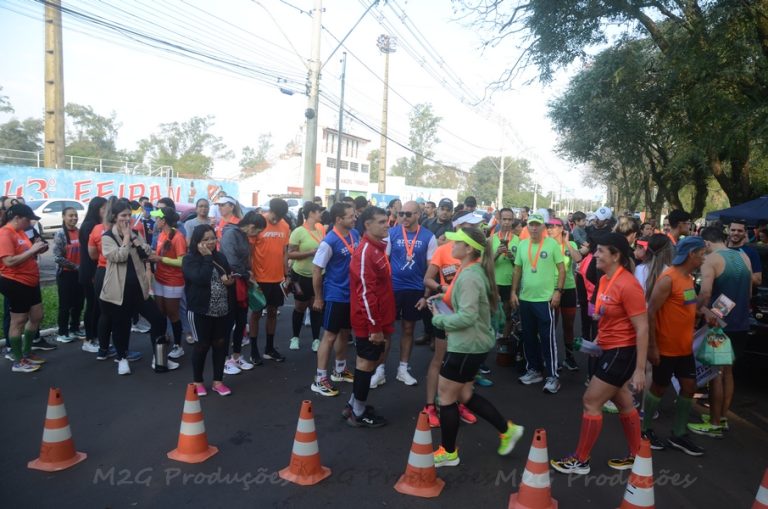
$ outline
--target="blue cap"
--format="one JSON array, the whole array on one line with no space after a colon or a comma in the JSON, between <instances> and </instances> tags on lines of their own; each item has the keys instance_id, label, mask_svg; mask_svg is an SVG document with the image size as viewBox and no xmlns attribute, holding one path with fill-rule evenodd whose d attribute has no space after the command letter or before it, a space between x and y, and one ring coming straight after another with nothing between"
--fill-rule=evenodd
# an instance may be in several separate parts
<instances>
[{"instance_id":1,"label":"blue cap","mask_svg":"<svg viewBox=\"0 0 768 509\"><path fill-rule=\"evenodd\" d=\"M692 252L706 247L705 241L701 237L695 236L687 236L680 240L676 246L676 253L672 261L672 265L679 265L684 264L689 255Z\"/></svg>"}]
</instances>

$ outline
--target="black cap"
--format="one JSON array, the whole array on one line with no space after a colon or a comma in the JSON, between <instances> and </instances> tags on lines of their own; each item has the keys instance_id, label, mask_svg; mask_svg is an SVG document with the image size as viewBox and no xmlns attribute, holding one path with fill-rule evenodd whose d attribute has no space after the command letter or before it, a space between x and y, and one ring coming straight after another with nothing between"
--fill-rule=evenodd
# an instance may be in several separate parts
<instances>
[{"instance_id":1,"label":"black cap","mask_svg":"<svg viewBox=\"0 0 768 509\"><path fill-rule=\"evenodd\" d=\"M477 201L475 197L473 196L467 196L464 201L464 205L468 207L477 207Z\"/></svg>"},{"instance_id":2,"label":"black cap","mask_svg":"<svg viewBox=\"0 0 768 509\"><path fill-rule=\"evenodd\" d=\"M610 232L596 238L597 245L611 246L620 251L626 259L631 259L631 250L628 242L625 236L614 232Z\"/></svg>"},{"instance_id":3,"label":"black cap","mask_svg":"<svg viewBox=\"0 0 768 509\"><path fill-rule=\"evenodd\" d=\"M27 218L33 220L40 220L40 217L36 216L33 211L28 205L24 204L15 204L9 208L6 212L6 218L9 220L19 217L22 218Z\"/></svg>"},{"instance_id":4,"label":"black cap","mask_svg":"<svg viewBox=\"0 0 768 509\"><path fill-rule=\"evenodd\" d=\"M453 201L448 198L444 198L439 201L438 208L446 208L451 210L452 211L454 207Z\"/></svg>"}]
</instances>

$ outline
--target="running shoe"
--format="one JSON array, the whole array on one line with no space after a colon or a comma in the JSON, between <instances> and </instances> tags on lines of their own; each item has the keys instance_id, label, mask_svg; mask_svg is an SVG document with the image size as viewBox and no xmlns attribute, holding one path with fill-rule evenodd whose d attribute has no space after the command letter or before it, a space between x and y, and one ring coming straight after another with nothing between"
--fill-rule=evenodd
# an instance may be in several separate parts
<instances>
[{"instance_id":1,"label":"running shoe","mask_svg":"<svg viewBox=\"0 0 768 509\"><path fill-rule=\"evenodd\" d=\"M86 336L85 331L78 329L79 330L70 331L70 336L72 336L76 338L77 339L84 339Z\"/></svg>"},{"instance_id":2,"label":"running shoe","mask_svg":"<svg viewBox=\"0 0 768 509\"><path fill-rule=\"evenodd\" d=\"M436 428L440 427L440 422L436 406L434 405L426 405L423 410L427 414L428 418L428 422L431 428Z\"/></svg>"},{"instance_id":3,"label":"running shoe","mask_svg":"<svg viewBox=\"0 0 768 509\"><path fill-rule=\"evenodd\" d=\"M580 461L574 456L570 456L559 460L550 460L550 465L557 471L564 474L568 474L585 475L590 473L590 467L589 460L584 462Z\"/></svg>"},{"instance_id":4,"label":"running shoe","mask_svg":"<svg viewBox=\"0 0 768 509\"><path fill-rule=\"evenodd\" d=\"M656 420L658 419L660 415L658 410L656 410L653 415L652 420ZM639 411L639 416L641 420L644 418L644 411L645 410L641 409Z\"/></svg>"},{"instance_id":5,"label":"running shoe","mask_svg":"<svg viewBox=\"0 0 768 509\"><path fill-rule=\"evenodd\" d=\"M99 347L97 343L93 341L91 341L85 340L82 345L81 349L85 352L90 353L98 353L99 351Z\"/></svg>"},{"instance_id":6,"label":"running shoe","mask_svg":"<svg viewBox=\"0 0 768 509\"><path fill-rule=\"evenodd\" d=\"M8 360L13 361L15 361L12 351L9 347L3 347L2 351L2 355Z\"/></svg>"},{"instance_id":7,"label":"running shoe","mask_svg":"<svg viewBox=\"0 0 768 509\"><path fill-rule=\"evenodd\" d=\"M555 394L561 389L561 385L557 377L547 377L546 382L543 387L543 391L551 394Z\"/></svg>"},{"instance_id":8,"label":"running shoe","mask_svg":"<svg viewBox=\"0 0 768 509\"><path fill-rule=\"evenodd\" d=\"M398 368L396 379L402 382L408 386L413 386L418 384L417 380L412 376L410 374L407 368Z\"/></svg>"},{"instance_id":9,"label":"running shoe","mask_svg":"<svg viewBox=\"0 0 768 509\"><path fill-rule=\"evenodd\" d=\"M170 359L166 359L166 366L169 372L170 371L175 370L179 368L181 364L174 362L174 361ZM155 358L154 355L151 364L151 366L154 371L155 367Z\"/></svg>"},{"instance_id":10,"label":"running shoe","mask_svg":"<svg viewBox=\"0 0 768 509\"><path fill-rule=\"evenodd\" d=\"M142 359L143 358L143 354L141 352L128 350L126 354L126 359L130 362L136 362Z\"/></svg>"},{"instance_id":11,"label":"running shoe","mask_svg":"<svg viewBox=\"0 0 768 509\"><path fill-rule=\"evenodd\" d=\"M97 353L96 360L102 361L112 357L115 357L117 353L114 346L110 346L107 350L102 350L97 347Z\"/></svg>"},{"instance_id":12,"label":"running shoe","mask_svg":"<svg viewBox=\"0 0 768 509\"><path fill-rule=\"evenodd\" d=\"M538 383L543 382L544 378L540 372L530 369L524 374L524 375L518 378L519 382L525 385L529 385Z\"/></svg>"},{"instance_id":13,"label":"running shoe","mask_svg":"<svg viewBox=\"0 0 768 509\"><path fill-rule=\"evenodd\" d=\"M575 358L570 357L566 357L566 358L563 362L563 367L569 371L578 371L579 367L575 359Z\"/></svg>"},{"instance_id":14,"label":"running shoe","mask_svg":"<svg viewBox=\"0 0 768 509\"><path fill-rule=\"evenodd\" d=\"M369 411L367 407L364 414L358 417L352 413L346 420L347 424L352 427L359 427L376 428L381 427L387 424L387 421L383 417L376 415L373 411Z\"/></svg>"},{"instance_id":15,"label":"running shoe","mask_svg":"<svg viewBox=\"0 0 768 509\"><path fill-rule=\"evenodd\" d=\"M289 350L299 350L300 348L300 342L298 337L292 337L290 340Z\"/></svg>"},{"instance_id":16,"label":"running shoe","mask_svg":"<svg viewBox=\"0 0 768 509\"><path fill-rule=\"evenodd\" d=\"M704 453L704 449L692 441L687 433L680 436L671 436L668 440L668 444L672 447L680 450L691 456L702 456Z\"/></svg>"},{"instance_id":17,"label":"running shoe","mask_svg":"<svg viewBox=\"0 0 768 509\"><path fill-rule=\"evenodd\" d=\"M185 352L183 348L180 344L176 344L178 345L174 345L170 352L168 353L168 357L172 359L177 359L183 356L184 356Z\"/></svg>"},{"instance_id":18,"label":"running shoe","mask_svg":"<svg viewBox=\"0 0 768 509\"><path fill-rule=\"evenodd\" d=\"M723 426L716 426L709 423L688 423L687 426L688 430L696 434L713 438L723 438Z\"/></svg>"},{"instance_id":19,"label":"running shoe","mask_svg":"<svg viewBox=\"0 0 768 509\"><path fill-rule=\"evenodd\" d=\"M253 369L255 365L249 362L241 355L236 359L234 359L235 362L238 368L242 370L248 371Z\"/></svg>"},{"instance_id":20,"label":"running shoe","mask_svg":"<svg viewBox=\"0 0 768 509\"><path fill-rule=\"evenodd\" d=\"M136 324L131 327L131 332L138 333L142 334L147 333L150 331L150 327L144 325Z\"/></svg>"},{"instance_id":21,"label":"running shoe","mask_svg":"<svg viewBox=\"0 0 768 509\"><path fill-rule=\"evenodd\" d=\"M243 337L241 345L244 346L246 346L250 344L251 343L250 339L247 335Z\"/></svg>"},{"instance_id":22,"label":"running shoe","mask_svg":"<svg viewBox=\"0 0 768 509\"><path fill-rule=\"evenodd\" d=\"M458 403L459 411L459 415L462 422L469 424L473 424L477 422L477 418L464 404Z\"/></svg>"},{"instance_id":23,"label":"running shoe","mask_svg":"<svg viewBox=\"0 0 768 509\"><path fill-rule=\"evenodd\" d=\"M232 390L222 383L219 384L213 385L211 389L212 391L217 393L222 396L228 396L232 394Z\"/></svg>"},{"instance_id":24,"label":"running shoe","mask_svg":"<svg viewBox=\"0 0 768 509\"><path fill-rule=\"evenodd\" d=\"M720 425L723 429L725 431L730 431L728 419L725 417L721 417L720 421ZM702 414L701 417L702 422L706 423L710 423L711 418L711 414Z\"/></svg>"},{"instance_id":25,"label":"running shoe","mask_svg":"<svg viewBox=\"0 0 768 509\"><path fill-rule=\"evenodd\" d=\"M440 446L437 451L433 453L434 462L434 466L437 468L449 466L455 466L459 465L460 461L458 454L458 448L452 452L447 452L443 446Z\"/></svg>"},{"instance_id":26,"label":"running shoe","mask_svg":"<svg viewBox=\"0 0 768 509\"><path fill-rule=\"evenodd\" d=\"M327 376L319 380L315 380L311 385L311 390L321 395L329 397L337 396L339 392L331 383Z\"/></svg>"},{"instance_id":27,"label":"running shoe","mask_svg":"<svg viewBox=\"0 0 768 509\"><path fill-rule=\"evenodd\" d=\"M44 364L47 361L41 357L40 357L35 354L31 353L25 356L24 355L24 359L31 364L40 365Z\"/></svg>"},{"instance_id":28,"label":"running shoe","mask_svg":"<svg viewBox=\"0 0 768 509\"><path fill-rule=\"evenodd\" d=\"M319 348L320 344L320 340L318 339L314 339L312 343L311 348L313 352L317 352Z\"/></svg>"},{"instance_id":29,"label":"running shoe","mask_svg":"<svg viewBox=\"0 0 768 509\"><path fill-rule=\"evenodd\" d=\"M64 335L57 335L56 337L56 341L63 344L70 343L78 339L74 336Z\"/></svg>"},{"instance_id":30,"label":"running shoe","mask_svg":"<svg viewBox=\"0 0 768 509\"><path fill-rule=\"evenodd\" d=\"M493 381L485 377L478 373L475 377L475 383L480 386L483 387L490 387L494 385Z\"/></svg>"},{"instance_id":31,"label":"running shoe","mask_svg":"<svg viewBox=\"0 0 768 509\"><path fill-rule=\"evenodd\" d=\"M13 363L12 368L12 372L29 373L34 372L40 369L40 365L29 363L26 359L22 359L19 361Z\"/></svg>"},{"instance_id":32,"label":"running shoe","mask_svg":"<svg viewBox=\"0 0 768 509\"><path fill-rule=\"evenodd\" d=\"M655 434L654 430L649 428L649 429L641 433L641 438L649 440L651 449L656 451L664 450L666 447L663 441Z\"/></svg>"},{"instance_id":33,"label":"running shoe","mask_svg":"<svg viewBox=\"0 0 768 509\"><path fill-rule=\"evenodd\" d=\"M195 384L196 386L196 393L198 397L203 397L208 395L207 391L204 385L202 384Z\"/></svg>"},{"instance_id":34,"label":"running shoe","mask_svg":"<svg viewBox=\"0 0 768 509\"><path fill-rule=\"evenodd\" d=\"M118 375L127 375L131 374L131 371L130 366L128 360L124 358L125 359L120 359L118 362Z\"/></svg>"},{"instance_id":35,"label":"running shoe","mask_svg":"<svg viewBox=\"0 0 768 509\"><path fill-rule=\"evenodd\" d=\"M237 362L232 359L230 359L225 362L224 370L224 374L231 375L235 375L240 374L242 370L238 367Z\"/></svg>"},{"instance_id":36,"label":"running shoe","mask_svg":"<svg viewBox=\"0 0 768 509\"><path fill-rule=\"evenodd\" d=\"M370 384L370 388L372 389L385 384L386 380L385 370L377 368L372 376Z\"/></svg>"},{"instance_id":37,"label":"running shoe","mask_svg":"<svg viewBox=\"0 0 768 509\"><path fill-rule=\"evenodd\" d=\"M341 413L341 417L345 420L349 418L353 413L353 411L352 406L348 403L346 403ZM365 407L365 411L368 412L373 413L375 408L371 405L366 405Z\"/></svg>"},{"instance_id":38,"label":"running shoe","mask_svg":"<svg viewBox=\"0 0 768 509\"><path fill-rule=\"evenodd\" d=\"M524 427L513 423L512 421L507 421L507 429L505 433L499 434L500 444L497 451L499 455L505 456L511 453L517 442L524 434Z\"/></svg>"},{"instance_id":39,"label":"running shoe","mask_svg":"<svg viewBox=\"0 0 768 509\"><path fill-rule=\"evenodd\" d=\"M330 378L331 378L331 381L339 383L341 382L354 383L354 376L352 372L345 368L342 372L332 371Z\"/></svg>"},{"instance_id":40,"label":"running shoe","mask_svg":"<svg viewBox=\"0 0 768 509\"><path fill-rule=\"evenodd\" d=\"M263 364L263 360L261 356L260 356L258 352L255 352L255 355L252 354L252 355L249 362L254 366L262 366Z\"/></svg>"},{"instance_id":41,"label":"running shoe","mask_svg":"<svg viewBox=\"0 0 768 509\"><path fill-rule=\"evenodd\" d=\"M285 361L285 357L281 354L275 349L271 349L273 350L265 351L263 358L269 360L273 360L276 362L281 363Z\"/></svg>"},{"instance_id":42,"label":"running shoe","mask_svg":"<svg viewBox=\"0 0 768 509\"><path fill-rule=\"evenodd\" d=\"M483 375L490 374L491 372L490 368L485 365L486 364L481 364L478 371Z\"/></svg>"},{"instance_id":43,"label":"running shoe","mask_svg":"<svg viewBox=\"0 0 768 509\"><path fill-rule=\"evenodd\" d=\"M57 347L57 345L48 342L42 337L33 341L31 346L31 350L48 351L55 350Z\"/></svg>"},{"instance_id":44,"label":"running shoe","mask_svg":"<svg viewBox=\"0 0 768 509\"><path fill-rule=\"evenodd\" d=\"M606 413L614 414L618 414L620 412L619 411L617 407L613 402L609 400L603 406L602 410Z\"/></svg>"},{"instance_id":45,"label":"running shoe","mask_svg":"<svg viewBox=\"0 0 768 509\"><path fill-rule=\"evenodd\" d=\"M620 471L624 470L628 470L632 468L634 463L634 456L626 456L628 457L621 458L609 459L607 463L609 467Z\"/></svg>"}]
</instances>

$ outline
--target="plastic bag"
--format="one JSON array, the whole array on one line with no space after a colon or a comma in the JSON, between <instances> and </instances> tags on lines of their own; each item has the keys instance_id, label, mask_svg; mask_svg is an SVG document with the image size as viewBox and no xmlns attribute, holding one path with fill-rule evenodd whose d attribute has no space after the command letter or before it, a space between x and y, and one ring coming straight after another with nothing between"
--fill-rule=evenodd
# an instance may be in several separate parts
<instances>
[{"instance_id":1,"label":"plastic bag","mask_svg":"<svg viewBox=\"0 0 768 509\"><path fill-rule=\"evenodd\" d=\"M248 306L252 312L261 312L266 306L266 298L263 292L258 285L254 283L248 290Z\"/></svg>"},{"instance_id":2,"label":"plastic bag","mask_svg":"<svg viewBox=\"0 0 768 509\"><path fill-rule=\"evenodd\" d=\"M491 325L496 333L503 333L506 323L506 314L503 307L503 304L499 301L496 308L495 312L491 311Z\"/></svg>"},{"instance_id":3,"label":"plastic bag","mask_svg":"<svg viewBox=\"0 0 768 509\"><path fill-rule=\"evenodd\" d=\"M706 337L696 352L696 359L703 364L709 366L733 365L734 355L732 345L730 340L721 328L711 328L708 332Z\"/></svg>"}]
</instances>

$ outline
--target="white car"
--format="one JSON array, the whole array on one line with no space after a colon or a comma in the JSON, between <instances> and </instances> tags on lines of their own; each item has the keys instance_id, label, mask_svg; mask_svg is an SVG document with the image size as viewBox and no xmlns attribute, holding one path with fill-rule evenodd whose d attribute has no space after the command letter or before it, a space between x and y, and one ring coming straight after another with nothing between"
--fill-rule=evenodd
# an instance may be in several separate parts
<instances>
[{"instance_id":1,"label":"white car","mask_svg":"<svg viewBox=\"0 0 768 509\"><path fill-rule=\"evenodd\" d=\"M56 231L62 227L62 212L65 208L74 207L78 213L78 228L82 224L87 208L83 202L71 199L52 198L54 199L34 200L27 201L26 204L33 210L35 214L41 218L39 222L42 226L43 236L53 235Z\"/></svg>"}]
</instances>

